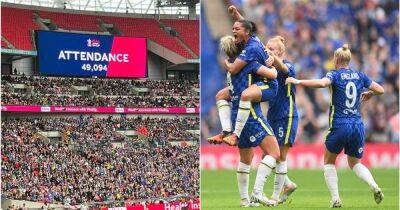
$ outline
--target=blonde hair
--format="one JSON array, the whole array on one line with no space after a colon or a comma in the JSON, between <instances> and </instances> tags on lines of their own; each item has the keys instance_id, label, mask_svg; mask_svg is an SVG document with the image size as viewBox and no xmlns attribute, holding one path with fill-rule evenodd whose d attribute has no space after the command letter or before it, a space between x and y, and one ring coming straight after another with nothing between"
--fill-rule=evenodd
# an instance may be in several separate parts
<instances>
[{"instance_id":1,"label":"blonde hair","mask_svg":"<svg viewBox=\"0 0 400 210\"><path fill-rule=\"evenodd\" d=\"M286 50L285 43L285 39L281 36L278 35L274 37L269 40L269 42L272 41L270 42L275 42L278 46L279 49L283 54Z\"/></svg>"},{"instance_id":2,"label":"blonde hair","mask_svg":"<svg viewBox=\"0 0 400 210\"><path fill-rule=\"evenodd\" d=\"M336 65L342 65L347 66L349 63L351 59L351 52L348 44L343 44L343 46L337 49L334 53L334 58L336 61Z\"/></svg>"},{"instance_id":3,"label":"blonde hair","mask_svg":"<svg viewBox=\"0 0 400 210\"><path fill-rule=\"evenodd\" d=\"M223 37L220 39L220 49L225 52L227 56L231 58L236 56L239 54L239 50L235 43L235 38L232 36L228 35Z\"/></svg>"}]
</instances>

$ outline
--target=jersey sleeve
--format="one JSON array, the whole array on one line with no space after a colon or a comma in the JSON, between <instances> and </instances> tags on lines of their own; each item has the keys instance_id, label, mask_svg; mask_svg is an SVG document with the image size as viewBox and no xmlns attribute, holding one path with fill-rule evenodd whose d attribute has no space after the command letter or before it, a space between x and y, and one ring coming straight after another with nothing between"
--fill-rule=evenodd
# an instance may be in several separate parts
<instances>
[{"instance_id":1,"label":"jersey sleeve","mask_svg":"<svg viewBox=\"0 0 400 210\"><path fill-rule=\"evenodd\" d=\"M290 63L285 63L284 65L288 68L288 72L287 73L289 77L295 77L295 72L294 65Z\"/></svg>"},{"instance_id":2,"label":"jersey sleeve","mask_svg":"<svg viewBox=\"0 0 400 210\"><path fill-rule=\"evenodd\" d=\"M248 63L252 62L250 61L255 61L257 57L257 53L255 48L253 47L249 47L244 49L243 49L239 56L237 57L240 59Z\"/></svg>"},{"instance_id":3,"label":"jersey sleeve","mask_svg":"<svg viewBox=\"0 0 400 210\"><path fill-rule=\"evenodd\" d=\"M329 79L331 82L331 84L334 84L335 79L335 75L336 75L334 71L329 71L326 75L325 77Z\"/></svg>"},{"instance_id":4,"label":"jersey sleeve","mask_svg":"<svg viewBox=\"0 0 400 210\"><path fill-rule=\"evenodd\" d=\"M369 88L371 86L372 80L365 74L361 72L361 77L363 81L363 83L365 88Z\"/></svg>"},{"instance_id":5,"label":"jersey sleeve","mask_svg":"<svg viewBox=\"0 0 400 210\"><path fill-rule=\"evenodd\" d=\"M261 64L256 61L252 61L252 62L248 64L248 66L252 73L257 74L257 71L261 68L262 64Z\"/></svg>"}]
</instances>

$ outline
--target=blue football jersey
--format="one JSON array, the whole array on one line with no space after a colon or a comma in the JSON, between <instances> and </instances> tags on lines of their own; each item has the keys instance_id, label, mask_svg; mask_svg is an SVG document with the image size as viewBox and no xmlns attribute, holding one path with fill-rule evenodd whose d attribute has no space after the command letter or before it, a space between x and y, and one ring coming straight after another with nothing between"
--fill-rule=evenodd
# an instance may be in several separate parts
<instances>
[{"instance_id":1,"label":"blue football jersey","mask_svg":"<svg viewBox=\"0 0 400 210\"><path fill-rule=\"evenodd\" d=\"M289 117L298 117L297 110L295 99L295 94L296 90L295 85L289 84L285 86L285 82L288 77L295 77L295 71L294 66L291 62L284 60L283 63L289 68L287 73L281 72L283 71L278 71L277 81L278 89L277 96L269 103L268 118L270 120L277 120Z\"/></svg>"},{"instance_id":2,"label":"blue football jersey","mask_svg":"<svg viewBox=\"0 0 400 210\"><path fill-rule=\"evenodd\" d=\"M232 86L231 91L232 111L232 115L236 115L236 114L238 110L241 93L251 85L254 84L256 76L255 76L257 71L261 66L262 65L257 62L252 62L248 64L236 75L231 75L231 82ZM251 103L253 104L253 108L255 112L258 116L262 116L262 113L261 108L258 103Z\"/></svg>"},{"instance_id":3,"label":"blue football jersey","mask_svg":"<svg viewBox=\"0 0 400 210\"><path fill-rule=\"evenodd\" d=\"M331 102L329 120L329 124L331 128L335 125L347 123L362 123L360 112L360 107L361 101L360 97L365 88L369 88L372 82L363 72L357 71L350 69L345 69L341 68L343 69L334 70L327 73L325 77L332 81L330 87L331 98Z\"/></svg>"},{"instance_id":4,"label":"blue football jersey","mask_svg":"<svg viewBox=\"0 0 400 210\"><path fill-rule=\"evenodd\" d=\"M263 45L257 37L253 36L251 36L244 48L238 57L240 59L248 63L251 63L252 61L256 61L261 64L265 64L265 62L268 58L268 54L264 52L264 47Z\"/></svg>"},{"instance_id":5,"label":"blue football jersey","mask_svg":"<svg viewBox=\"0 0 400 210\"><path fill-rule=\"evenodd\" d=\"M274 135L273 130L268 123L267 119L262 115L261 107L259 102L252 102L250 109L250 115L247 121L242 134L239 140L239 148L245 148L257 146L260 142L264 139L265 135ZM231 75L231 82L232 86L231 91L231 98L232 106L231 121L235 123L239 106L240 98L243 91L245 90L255 82L254 78L256 78L256 71L262 66L257 62L251 62L246 65L239 73L235 75Z\"/></svg>"},{"instance_id":6,"label":"blue football jersey","mask_svg":"<svg viewBox=\"0 0 400 210\"><path fill-rule=\"evenodd\" d=\"M234 75L230 75L231 86L230 88L231 92L232 102L237 101L237 103L239 103L240 97L242 92L246 89L252 84L254 83L254 76L259 68L263 65L255 61L253 61L245 66L240 72ZM251 84L249 84L249 75L251 75L252 79Z\"/></svg>"},{"instance_id":7,"label":"blue football jersey","mask_svg":"<svg viewBox=\"0 0 400 210\"><path fill-rule=\"evenodd\" d=\"M269 58L268 54L264 52L264 46L257 36L252 36L248 41L245 46L244 48L238 57L240 59L248 63L250 63L254 61L258 62L260 64L265 65L265 61ZM255 75L253 83L262 82L269 85L271 87L276 87L278 84L276 80L277 79L269 79L260 77Z\"/></svg>"}]
</instances>

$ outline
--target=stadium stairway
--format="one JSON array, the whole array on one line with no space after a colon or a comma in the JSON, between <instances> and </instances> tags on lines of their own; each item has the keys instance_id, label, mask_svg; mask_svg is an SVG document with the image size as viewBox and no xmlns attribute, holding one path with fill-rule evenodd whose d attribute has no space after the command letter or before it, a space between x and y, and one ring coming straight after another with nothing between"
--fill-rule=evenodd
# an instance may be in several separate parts
<instances>
[{"instance_id":1,"label":"stadium stairway","mask_svg":"<svg viewBox=\"0 0 400 210\"><path fill-rule=\"evenodd\" d=\"M186 42L185 44L184 37L188 36L188 34L186 33L181 33L182 31L186 31L186 30L190 31L189 34L189 36L193 34L191 29L189 28L185 30L177 31L176 28L170 26L170 24L168 24L168 25L161 21L157 20L157 21L160 25L160 26L166 33L174 38L181 46L187 50L193 58L198 58L198 53L196 54ZM176 20L176 22L177 22L181 20ZM194 37L196 37L195 35Z\"/></svg>"},{"instance_id":2,"label":"stadium stairway","mask_svg":"<svg viewBox=\"0 0 400 210\"><path fill-rule=\"evenodd\" d=\"M48 134L51 132L47 132L39 131L35 134L34 133L34 138L38 139L43 140L43 141L48 143L52 141L50 139L49 136L52 136ZM58 131L54 131L57 132L58 134Z\"/></svg>"},{"instance_id":3,"label":"stadium stairway","mask_svg":"<svg viewBox=\"0 0 400 210\"><path fill-rule=\"evenodd\" d=\"M8 48L13 49L15 48L13 44L3 36L1 36L1 47L4 48Z\"/></svg>"},{"instance_id":4,"label":"stadium stairway","mask_svg":"<svg viewBox=\"0 0 400 210\"><path fill-rule=\"evenodd\" d=\"M98 18L100 17L93 15L76 14L64 13L54 12L44 11L38 11L38 13L42 18L51 20L51 22L55 24L60 28L66 30L86 31L95 32L104 32L100 27L98 23Z\"/></svg>"},{"instance_id":5,"label":"stadium stairway","mask_svg":"<svg viewBox=\"0 0 400 210\"><path fill-rule=\"evenodd\" d=\"M111 34L121 36L122 34L122 33L115 24L111 23L107 23L100 18L98 18L98 21L100 28L104 30L104 31L108 31Z\"/></svg>"},{"instance_id":6,"label":"stadium stairway","mask_svg":"<svg viewBox=\"0 0 400 210\"><path fill-rule=\"evenodd\" d=\"M188 46L189 45L186 45L180 37L175 37L175 38L179 44L183 47L190 53L193 58L198 58L198 55L195 54Z\"/></svg>"},{"instance_id":7,"label":"stadium stairway","mask_svg":"<svg viewBox=\"0 0 400 210\"><path fill-rule=\"evenodd\" d=\"M39 25L42 30L54 30L58 29L58 26L55 24L49 19L42 18L37 12L34 12L33 14L35 22Z\"/></svg>"},{"instance_id":8,"label":"stadium stairway","mask_svg":"<svg viewBox=\"0 0 400 210\"><path fill-rule=\"evenodd\" d=\"M199 21L189 20L184 20L178 19L180 20L165 19L160 20L165 24L171 27L179 33L179 36L182 40L195 54L199 55L199 44L200 33L193 33L193 31L199 30Z\"/></svg>"}]
</instances>

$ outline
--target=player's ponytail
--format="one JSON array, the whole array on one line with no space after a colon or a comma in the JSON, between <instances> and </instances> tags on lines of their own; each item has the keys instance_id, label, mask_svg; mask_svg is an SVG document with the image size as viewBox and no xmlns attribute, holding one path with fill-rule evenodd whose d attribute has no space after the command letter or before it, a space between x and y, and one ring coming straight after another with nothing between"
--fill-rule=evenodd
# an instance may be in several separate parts
<instances>
[{"instance_id":1,"label":"player's ponytail","mask_svg":"<svg viewBox=\"0 0 400 210\"><path fill-rule=\"evenodd\" d=\"M285 39L281 36L278 35L274 37L276 39L282 42L282 44L285 44Z\"/></svg>"},{"instance_id":2,"label":"player's ponytail","mask_svg":"<svg viewBox=\"0 0 400 210\"><path fill-rule=\"evenodd\" d=\"M254 22L250 21L251 25L252 25L251 32L252 35L255 35L257 32L258 31L257 26Z\"/></svg>"},{"instance_id":3,"label":"player's ponytail","mask_svg":"<svg viewBox=\"0 0 400 210\"><path fill-rule=\"evenodd\" d=\"M350 50L349 47L349 45L347 44L343 44L342 48L344 51L349 50Z\"/></svg>"},{"instance_id":4,"label":"player's ponytail","mask_svg":"<svg viewBox=\"0 0 400 210\"><path fill-rule=\"evenodd\" d=\"M233 58L237 56L239 54L239 50L236 44L235 43L235 38L232 36L228 36L230 35L226 36L225 36L220 39L220 47L221 51L225 52L226 54L229 58Z\"/></svg>"},{"instance_id":5,"label":"player's ponytail","mask_svg":"<svg viewBox=\"0 0 400 210\"><path fill-rule=\"evenodd\" d=\"M350 64L351 57L351 53L350 48L348 44L343 44L342 47L338 48L334 53L335 66L348 66L349 62Z\"/></svg>"}]
</instances>

